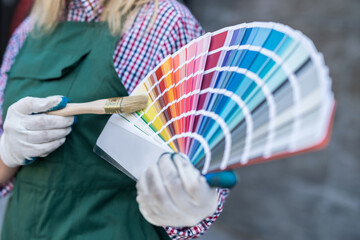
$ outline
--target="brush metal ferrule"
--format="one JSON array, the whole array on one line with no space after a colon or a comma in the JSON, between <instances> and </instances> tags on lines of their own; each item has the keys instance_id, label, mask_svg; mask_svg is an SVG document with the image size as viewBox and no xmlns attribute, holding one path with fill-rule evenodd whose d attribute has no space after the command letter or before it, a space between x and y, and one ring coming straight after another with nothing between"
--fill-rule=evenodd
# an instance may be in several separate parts
<instances>
[{"instance_id":1,"label":"brush metal ferrule","mask_svg":"<svg viewBox=\"0 0 360 240\"><path fill-rule=\"evenodd\" d=\"M105 113L110 114L115 114L122 113L121 104L122 106L123 97L119 97L115 98L109 98L105 103L104 110L105 108Z\"/></svg>"}]
</instances>

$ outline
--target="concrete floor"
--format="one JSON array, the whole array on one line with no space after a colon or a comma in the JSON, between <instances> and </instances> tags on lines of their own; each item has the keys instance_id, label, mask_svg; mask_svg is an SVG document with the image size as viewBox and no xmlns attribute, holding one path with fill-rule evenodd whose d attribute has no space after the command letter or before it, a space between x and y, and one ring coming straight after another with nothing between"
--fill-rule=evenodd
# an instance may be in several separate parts
<instances>
[{"instance_id":1,"label":"concrete floor","mask_svg":"<svg viewBox=\"0 0 360 240\"><path fill-rule=\"evenodd\" d=\"M284 23L302 31L313 40L319 51L323 52L333 80L333 88L337 102L337 107L331 144L324 150L291 158L243 168L236 171L241 178L236 188L232 190L223 213L211 229L202 239L213 240L217 239L230 240L240 239L253 240L355 240L360 240L360 81L358 81L360 73L360 9L360 1L355 0L231 0L190 0L190 9L207 31L212 31L228 26L244 22L261 21L272 21Z\"/></svg>"},{"instance_id":2,"label":"concrete floor","mask_svg":"<svg viewBox=\"0 0 360 240\"><path fill-rule=\"evenodd\" d=\"M211 229L202 239L243 240L356 240L360 239L360 83L357 79L360 75L360 11L360 0L354 0L240 0L190 0L190 8L206 30L213 31L223 27L245 22L258 21L274 21L284 23L302 31L312 39L317 47L324 55L333 79L333 87L337 101L337 108L332 139L328 149L291 158L243 168L237 171L241 179L229 197L223 213Z\"/></svg>"}]
</instances>

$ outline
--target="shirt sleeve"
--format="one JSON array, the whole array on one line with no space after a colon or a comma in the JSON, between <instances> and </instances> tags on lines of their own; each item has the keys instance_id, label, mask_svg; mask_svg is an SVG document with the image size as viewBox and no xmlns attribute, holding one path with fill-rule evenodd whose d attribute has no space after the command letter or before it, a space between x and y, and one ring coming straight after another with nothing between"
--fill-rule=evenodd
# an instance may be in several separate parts
<instances>
[{"instance_id":1,"label":"shirt sleeve","mask_svg":"<svg viewBox=\"0 0 360 240\"><path fill-rule=\"evenodd\" d=\"M229 189L221 189L217 188L218 194L218 207L214 214L210 216L209 216L196 225L197 226L179 228L171 227L164 227L167 233L171 239L178 240L183 240L197 238L204 234L217 219L221 213L223 209L223 206L227 197L229 193Z\"/></svg>"},{"instance_id":2,"label":"shirt sleeve","mask_svg":"<svg viewBox=\"0 0 360 240\"><path fill-rule=\"evenodd\" d=\"M2 108L4 96L4 92L7 82L7 73L10 69L14 61L28 34L32 30L32 26L28 17L14 32L10 39L3 58L2 63L0 70L0 136L3 132ZM0 186L0 198L5 196L10 193L13 187L13 179L8 183Z\"/></svg>"},{"instance_id":3,"label":"shirt sleeve","mask_svg":"<svg viewBox=\"0 0 360 240\"><path fill-rule=\"evenodd\" d=\"M156 65L158 65L163 59L169 55L174 53L182 47L191 41L205 34L205 32L200 25L194 18L188 17L180 17L176 22L173 27L172 31L170 31L168 36L166 37L162 47L159 52L156 59Z\"/></svg>"},{"instance_id":4,"label":"shirt sleeve","mask_svg":"<svg viewBox=\"0 0 360 240\"><path fill-rule=\"evenodd\" d=\"M130 29L122 36L117 45L113 57L115 69L128 92L131 93L141 80L145 78L148 73L152 70L168 55L172 54L192 40L204 34L204 31L196 20L191 14L189 10L176 1L160 1L158 9L158 13L155 21L150 28L148 24L151 20L155 5L151 2L143 7L139 13Z\"/></svg>"},{"instance_id":5,"label":"shirt sleeve","mask_svg":"<svg viewBox=\"0 0 360 240\"><path fill-rule=\"evenodd\" d=\"M154 10L154 6L150 3L141 9L131 28L122 37L117 45L114 55L114 66L125 88L126 88L130 94L133 90L147 74L159 64L168 55L172 54L191 41L203 35L205 32L200 25L187 8L176 1L160 1L159 8L156 20L150 31L147 31L147 23ZM209 216L195 226L178 228L163 226L171 239L189 239L196 238L205 233L211 225L218 217L222 211L224 203L229 191L228 189L218 189L218 207L215 213L211 216Z\"/></svg>"}]
</instances>

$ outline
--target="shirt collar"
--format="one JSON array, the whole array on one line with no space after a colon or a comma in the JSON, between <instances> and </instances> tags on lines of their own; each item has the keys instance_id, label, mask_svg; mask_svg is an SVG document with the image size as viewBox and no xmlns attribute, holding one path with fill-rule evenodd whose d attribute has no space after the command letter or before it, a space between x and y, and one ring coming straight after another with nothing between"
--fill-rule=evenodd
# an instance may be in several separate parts
<instances>
[{"instance_id":1,"label":"shirt collar","mask_svg":"<svg viewBox=\"0 0 360 240\"><path fill-rule=\"evenodd\" d=\"M91 21L98 17L101 13L102 11L102 7L97 6L100 4L100 0L73 0L69 3L68 8L70 10L79 10L79 9L83 10L85 15L86 15L87 21Z\"/></svg>"}]
</instances>

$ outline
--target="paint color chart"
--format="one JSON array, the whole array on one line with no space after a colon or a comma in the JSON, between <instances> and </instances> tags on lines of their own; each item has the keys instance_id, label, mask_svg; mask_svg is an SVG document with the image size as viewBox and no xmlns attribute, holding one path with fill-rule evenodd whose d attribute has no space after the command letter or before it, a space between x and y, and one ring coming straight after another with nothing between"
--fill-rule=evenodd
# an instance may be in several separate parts
<instances>
[{"instance_id":1,"label":"paint color chart","mask_svg":"<svg viewBox=\"0 0 360 240\"><path fill-rule=\"evenodd\" d=\"M311 40L301 33L281 24L273 23L254 22L226 28L213 33L209 33L191 42L172 55L163 60L133 91L132 95L146 94L149 101L147 108L137 113L124 115L114 115L109 121L116 121L117 126L123 127L157 146L161 145L170 151L183 153L203 173L237 167L272 159L291 155L325 146L328 142L335 102L331 87L331 81L322 56L315 48Z\"/></svg>"}]
</instances>

